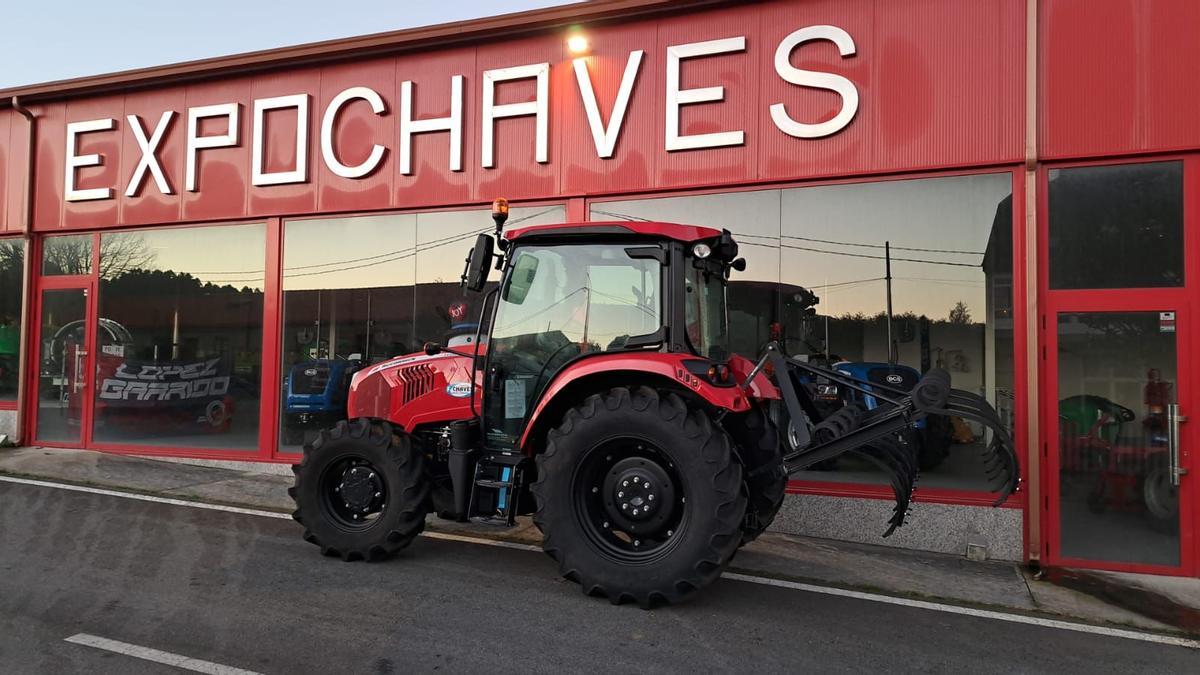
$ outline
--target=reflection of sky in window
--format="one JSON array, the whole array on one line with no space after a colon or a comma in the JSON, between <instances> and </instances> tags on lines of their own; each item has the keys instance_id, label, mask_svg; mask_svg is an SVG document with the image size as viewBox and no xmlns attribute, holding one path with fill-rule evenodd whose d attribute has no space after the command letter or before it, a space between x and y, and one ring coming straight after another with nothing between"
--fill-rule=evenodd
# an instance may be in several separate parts
<instances>
[{"instance_id":1,"label":"reflection of sky in window","mask_svg":"<svg viewBox=\"0 0 1200 675\"><path fill-rule=\"evenodd\" d=\"M489 208L464 211L368 216L291 221L285 224L284 267L284 291L408 286L416 283L457 283L476 234L494 231ZM562 222L566 212L562 206L516 207L510 211L509 227Z\"/></svg>"},{"instance_id":2,"label":"reflection of sky in window","mask_svg":"<svg viewBox=\"0 0 1200 675\"><path fill-rule=\"evenodd\" d=\"M741 254L748 259L748 271L733 276L734 281L767 280L805 286L822 298L817 310L825 315L878 314L886 310L884 243L891 242L894 312L922 314L943 320L958 301L964 302L977 322L985 317L985 278L982 263L999 205L1011 192L1011 173L909 180L599 203L592 206L592 219L612 219L620 215L731 229L739 241ZM1011 223L1006 217L1003 237L1011 237Z\"/></svg>"},{"instance_id":3,"label":"reflection of sky in window","mask_svg":"<svg viewBox=\"0 0 1200 675\"><path fill-rule=\"evenodd\" d=\"M264 285L266 248L265 226L261 224L227 226L174 228L102 235L101 252L101 267L107 276L128 266L126 259L136 268L191 275L203 282L261 291Z\"/></svg>"}]
</instances>

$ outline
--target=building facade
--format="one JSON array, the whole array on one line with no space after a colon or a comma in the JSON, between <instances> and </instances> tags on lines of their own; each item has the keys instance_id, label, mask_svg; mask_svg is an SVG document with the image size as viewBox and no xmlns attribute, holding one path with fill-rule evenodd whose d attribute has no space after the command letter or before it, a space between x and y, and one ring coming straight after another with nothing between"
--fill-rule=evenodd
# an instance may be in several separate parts
<instances>
[{"instance_id":1,"label":"building facade","mask_svg":"<svg viewBox=\"0 0 1200 675\"><path fill-rule=\"evenodd\" d=\"M203 459L291 462L317 425L340 409L339 388L359 367L474 331L477 299L462 295L457 282L470 238L490 227L486 204L500 195L514 202L510 223L650 219L729 228L750 264L729 286L730 322L737 350L751 356L772 339L791 353L867 375L892 361L913 378L935 365L992 402L1017 438L1026 480L1022 490L994 510L979 455L983 431L959 420L929 433L913 521L889 542L955 554L976 543L998 558L1196 577L1200 550L1192 411L1195 340L1191 302L1200 303L1200 91L1188 85L1200 75L1200 6L1188 0L781 0L753 2L601 0L587 4L0 91L0 431L24 444ZM794 476L778 530L877 542L891 494L881 474L843 459Z\"/></svg>"}]
</instances>

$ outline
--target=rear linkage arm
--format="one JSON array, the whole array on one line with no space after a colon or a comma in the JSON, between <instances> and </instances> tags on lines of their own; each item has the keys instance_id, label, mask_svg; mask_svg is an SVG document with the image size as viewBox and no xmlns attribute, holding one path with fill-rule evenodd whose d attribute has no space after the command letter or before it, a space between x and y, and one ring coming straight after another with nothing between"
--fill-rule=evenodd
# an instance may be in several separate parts
<instances>
[{"instance_id":1,"label":"rear linkage arm","mask_svg":"<svg viewBox=\"0 0 1200 675\"><path fill-rule=\"evenodd\" d=\"M919 478L918 448L905 431L927 415L959 417L983 424L992 431L992 439L983 452L984 468L998 495L993 505L998 506L1020 487L1019 467L1013 442L995 410L983 397L950 387L950 375L943 369L931 369L910 392L852 377L841 372L816 366L784 355L777 343L771 342L749 374L746 385L770 362L799 445L783 457L784 469L791 474L844 454L855 455L888 473L896 502L884 538L904 524ZM814 402L798 377L800 371L823 377L845 387L873 396L880 404L869 411L856 403L848 403L844 408L822 420L818 418Z\"/></svg>"}]
</instances>

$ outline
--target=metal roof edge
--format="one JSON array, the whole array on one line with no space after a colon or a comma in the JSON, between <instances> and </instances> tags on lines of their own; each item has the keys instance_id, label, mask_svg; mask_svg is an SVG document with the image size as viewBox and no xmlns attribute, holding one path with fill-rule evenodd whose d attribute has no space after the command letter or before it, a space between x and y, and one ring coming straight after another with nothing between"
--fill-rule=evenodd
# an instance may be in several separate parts
<instances>
[{"instance_id":1,"label":"metal roof edge","mask_svg":"<svg viewBox=\"0 0 1200 675\"><path fill-rule=\"evenodd\" d=\"M569 4L475 19L288 46L196 60L0 89L0 108L9 108L14 95L29 103L196 81L235 74L242 74L415 50L432 46L441 47L480 39L526 34L579 23L607 21L710 5L728 4L729 0L589 0Z\"/></svg>"}]
</instances>

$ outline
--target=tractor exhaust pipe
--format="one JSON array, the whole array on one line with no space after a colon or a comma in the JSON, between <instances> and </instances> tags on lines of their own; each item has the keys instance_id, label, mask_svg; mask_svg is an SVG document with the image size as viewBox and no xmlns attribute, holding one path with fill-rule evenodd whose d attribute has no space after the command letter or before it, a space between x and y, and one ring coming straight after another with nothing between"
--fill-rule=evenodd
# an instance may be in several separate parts
<instances>
[{"instance_id":1,"label":"tractor exhaust pipe","mask_svg":"<svg viewBox=\"0 0 1200 675\"><path fill-rule=\"evenodd\" d=\"M469 518L470 501L474 485L474 456L479 428L477 419L454 421L450 426L450 447L448 461L448 467L452 483L455 514L458 522L467 522Z\"/></svg>"}]
</instances>

